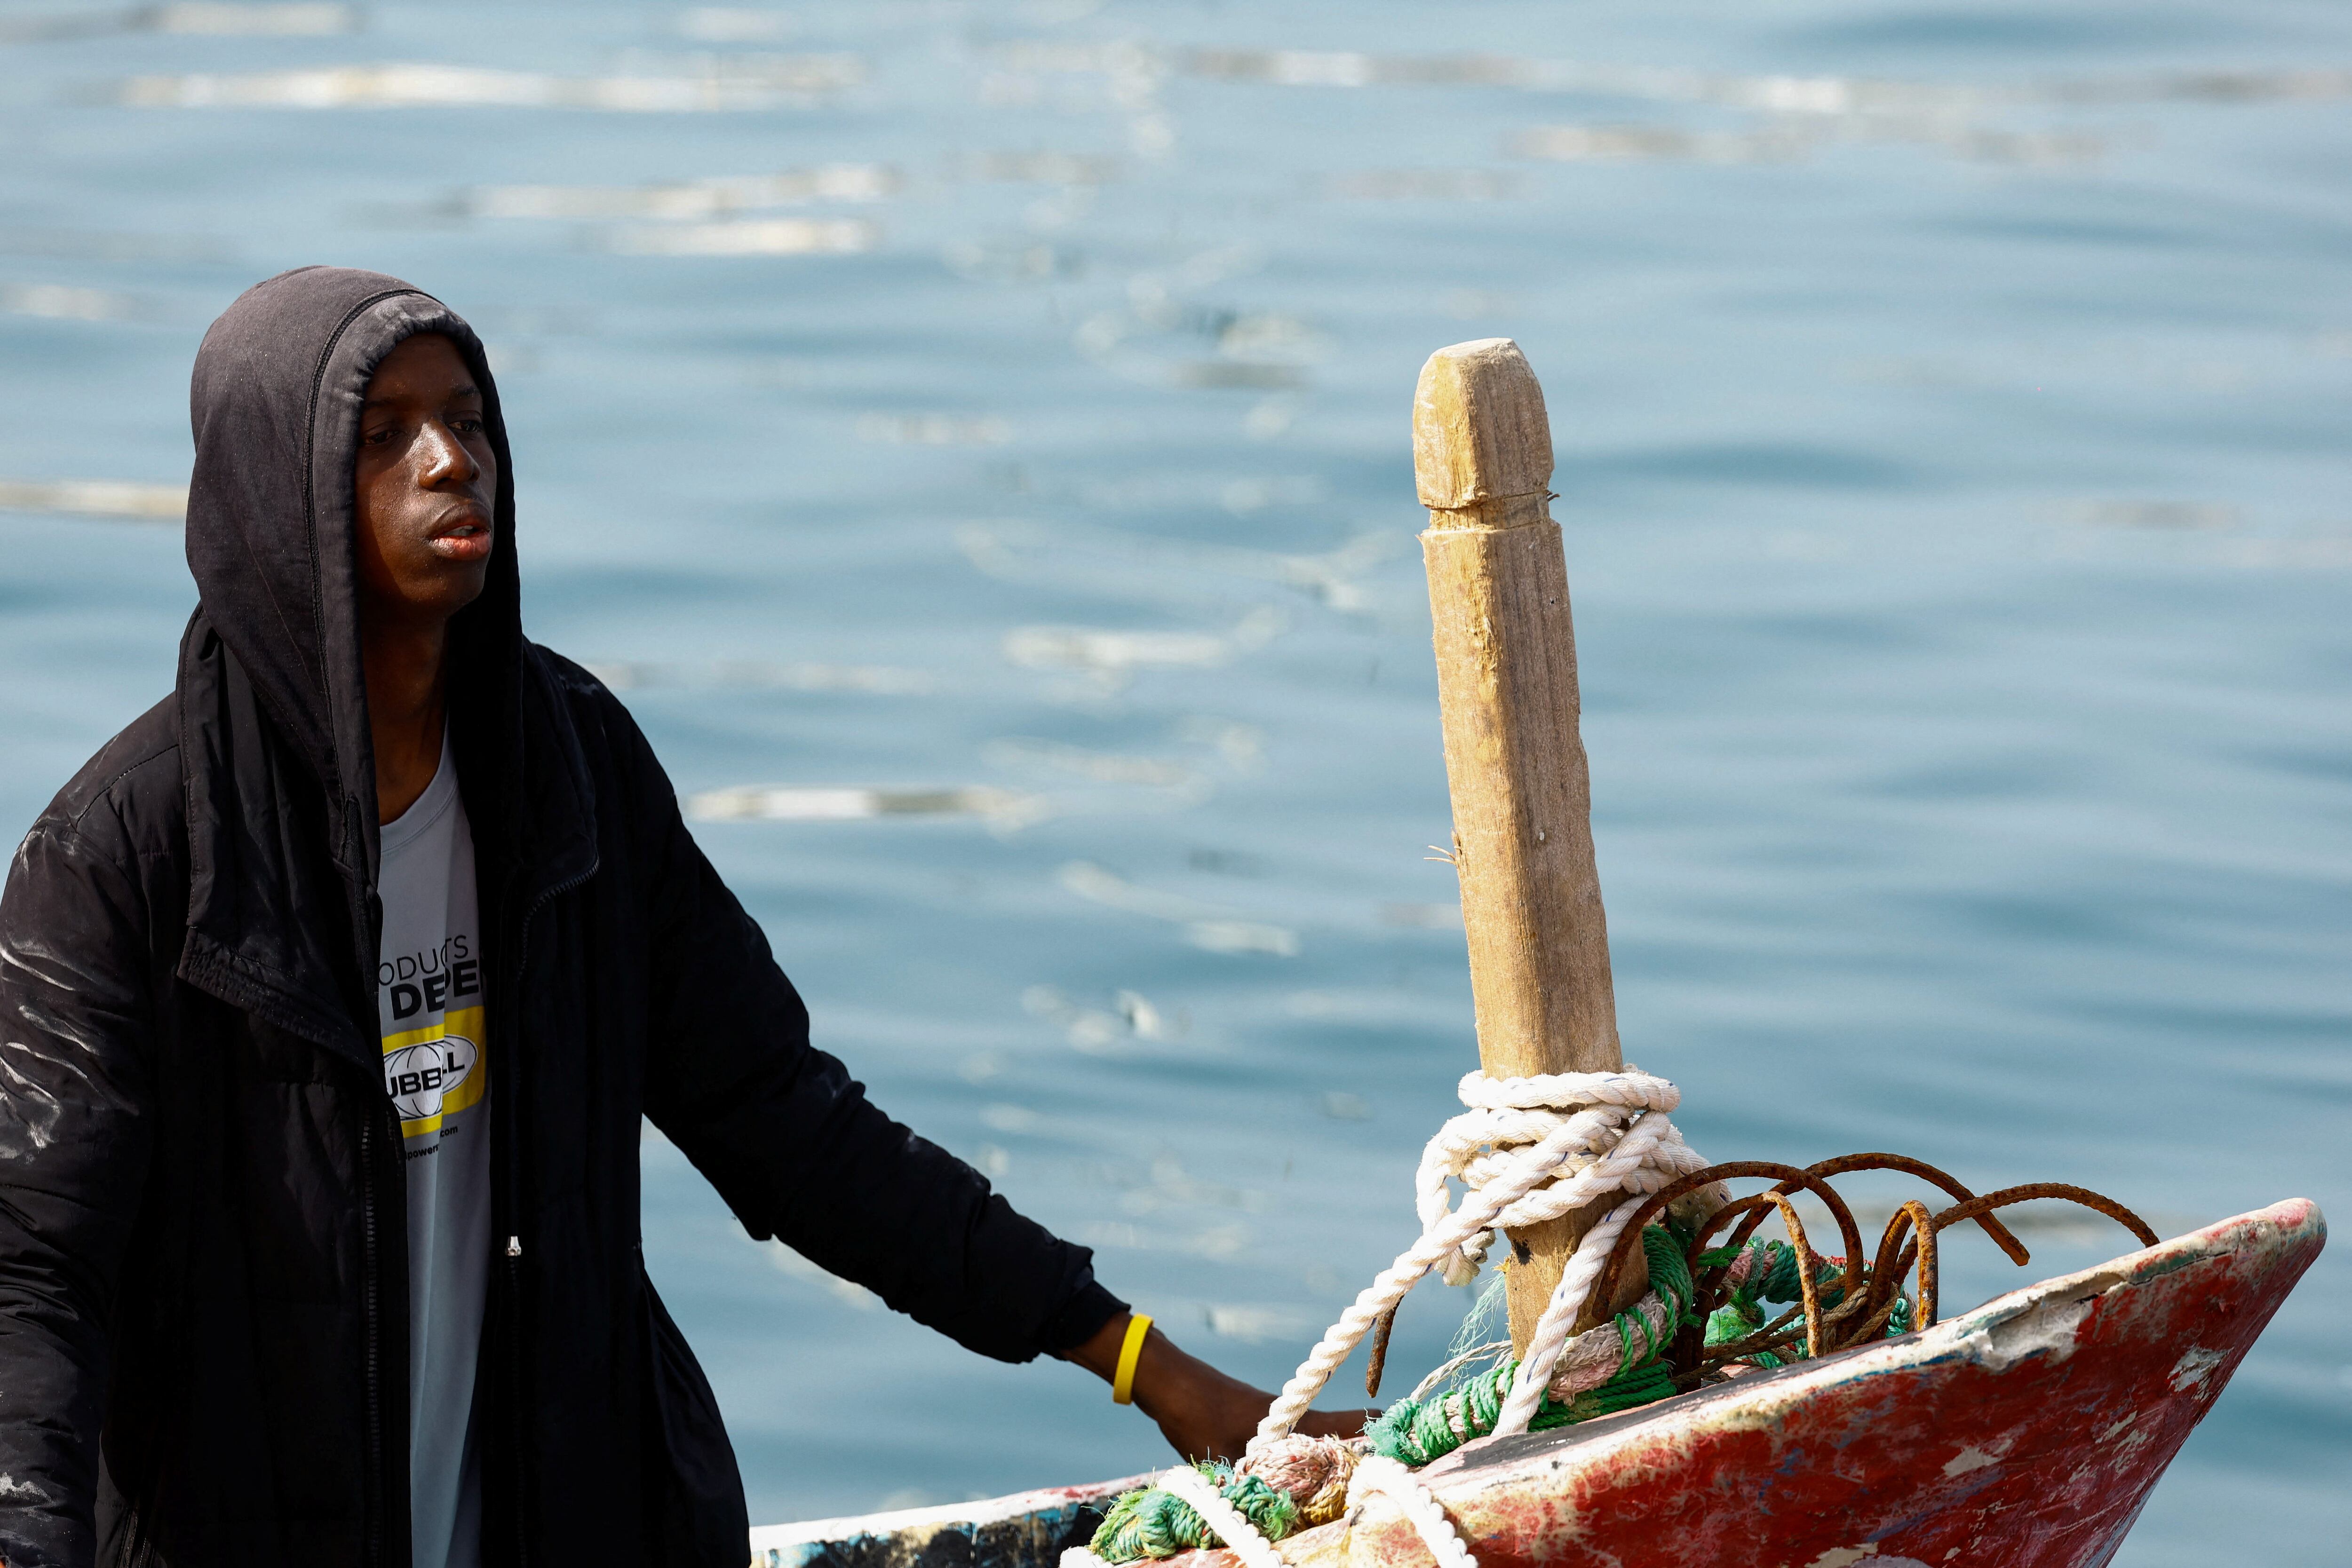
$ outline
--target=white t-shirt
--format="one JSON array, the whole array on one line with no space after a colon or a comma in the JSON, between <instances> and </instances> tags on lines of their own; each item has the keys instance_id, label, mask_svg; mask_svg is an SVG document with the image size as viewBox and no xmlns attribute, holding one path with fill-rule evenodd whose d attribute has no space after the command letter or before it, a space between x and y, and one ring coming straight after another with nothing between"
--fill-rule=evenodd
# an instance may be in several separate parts
<instances>
[{"instance_id":1,"label":"white t-shirt","mask_svg":"<svg viewBox=\"0 0 2352 1568\"><path fill-rule=\"evenodd\" d=\"M414 1568L479 1568L480 1469L471 1417L492 1243L488 1063L474 848L446 735L438 768L428 789L397 820L381 827L382 932L378 995L385 1085L402 1119L408 1216L411 1508Z\"/></svg>"}]
</instances>

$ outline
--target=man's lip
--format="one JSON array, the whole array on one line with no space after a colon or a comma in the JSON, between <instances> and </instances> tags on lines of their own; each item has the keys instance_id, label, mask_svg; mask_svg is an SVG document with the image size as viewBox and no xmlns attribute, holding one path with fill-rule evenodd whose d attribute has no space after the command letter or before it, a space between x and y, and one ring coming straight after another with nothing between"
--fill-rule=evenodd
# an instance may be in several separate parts
<instances>
[{"instance_id":1,"label":"man's lip","mask_svg":"<svg viewBox=\"0 0 2352 1568\"><path fill-rule=\"evenodd\" d=\"M433 526L425 540L428 549L444 559L460 562L472 562L487 559L493 548L494 531L485 511L470 504L457 507Z\"/></svg>"},{"instance_id":2,"label":"man's lip","mask_svg":"<svg viewBox=\"0 0 2352 1568\"><path fill-rule=\"evenodd\" d=\"M461 562L471 562L487 559L493 548L493 538L488 528L474 532L436 535L427 540L427 549L441 559Z\"/></svg>"},{"instance_id":3,"label":"man's lip","mask_svg":"<svg viewBox=\"0 0 2352 1568\"><path fill-rule=\"evenodd\" d=\"M428 538L445 538L469 528L486 534L492 530L487 512L478 507L468 505L457 509L436 523L428 533Z\"/></svg>"}]
</instances>

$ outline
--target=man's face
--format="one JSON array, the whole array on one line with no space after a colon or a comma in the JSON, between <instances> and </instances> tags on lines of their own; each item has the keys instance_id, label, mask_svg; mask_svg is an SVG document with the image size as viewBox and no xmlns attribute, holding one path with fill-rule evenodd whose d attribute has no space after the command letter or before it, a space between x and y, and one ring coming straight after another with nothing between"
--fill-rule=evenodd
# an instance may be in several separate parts
<instances>
[{"instance_id":1,"label":"man's face","mask_svg":"<svg viewBox=\"0 0 2352 1568\"><path fill-rule=\"evenodd\" d=\"M363 617L373 623L442 624L482 591L492 550L497 466L487 431L482 397L453 341L436 333L406 338L382 361L366 389L353 479Z\"/></svg>"}]
</instances>

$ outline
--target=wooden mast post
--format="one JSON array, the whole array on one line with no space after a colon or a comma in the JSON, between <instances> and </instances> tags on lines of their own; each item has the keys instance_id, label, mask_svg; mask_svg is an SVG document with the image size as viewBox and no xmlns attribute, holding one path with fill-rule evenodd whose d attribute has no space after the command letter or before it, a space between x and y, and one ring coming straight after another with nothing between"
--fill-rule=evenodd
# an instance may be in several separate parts
<instances>
[{"instance_id":1,"label":"wooden mast post","mask_svg":"<svg viewBox=\"0 0 2352 1568\"><path fill-rule=\"evenodd\" d=\"M1431 517L1423 540L1432 606L1445 755L1481 1062L1494 1077L1622 1070L1603 910L1590 829L1590 791L1561 533L1547 509L1553 456L1541 387L1515 341L1492 338L1438 350L1424 364L1416 388L1412 425L1417 490ZM1507 1303L1515 1354L1522 1353L1580 1239L1612 1206L1606 1200L1512 1237ZM1619 1301L1631 1300L1647 1287L1637 1253ZM1590 1302L1587 1323L1618 1304Z\"/></svg>"}]
</instances>

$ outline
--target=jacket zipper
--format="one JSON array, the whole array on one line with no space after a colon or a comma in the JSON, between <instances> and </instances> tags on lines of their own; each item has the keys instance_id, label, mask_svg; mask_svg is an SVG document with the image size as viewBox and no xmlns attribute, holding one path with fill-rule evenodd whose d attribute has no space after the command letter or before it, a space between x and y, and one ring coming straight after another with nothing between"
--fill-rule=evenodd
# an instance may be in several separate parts
<instances>
[{"instance_id":1,"label":"jacket zipper","mask_svg":"<svg viewBox=\"0 0 2352 1568\"><path fill-rule=\"evenodd\" d=\"M378 1227L374 1152L375 1121L372 1112L362 1131L363 1245L364 1395L369 1472L374 1479L370 1500L367 1535L369 1562L380 1564L383 1554L383 1495L386 1490L381 1426Z\"/></svg>"},{"instance_id":2,"label":"jacket zipper","mask_svg":"<svg viewBox=\"0 0 2352 1568\"><path fill-rule=\"evenodd\" d=\"M506 1182L509 1231L504 1249L509 1293L507 1364L515 1480L514 1551L517 1568L527 1568L532 1559L528 1502L533 1493L530 1444L525 1440L522 1271L521 1171L520 1082L520 1051L513 1049L506 1116L509 1132ZM538 913L551 901L583 885L595 873L593 863L584 872L536 895L518 925L508 988L509 998L519 994L527 960L529 931Z\"/></svg>"},{"instance_id":3,"label":"jacket zipper","mask_svg":"<svg viewBox=\"0 0 2352 1568\"><path fill-rule=\"evenodd\" d=\"M365 1456L371 1483L364 1499L363 1552L370 1568L384 1568L386 1520L394 1491L387 1470L387 1448L383 1428L382 1278L378 1134L389 1116L397 1134L397 1114L387 1098L379 1063L362 1094L367 1112L361 1127L360 1151L362 1231L363 1385ZM361 923L381 945L380 909L369 896L357 913ZM362 1038L374 1041L382 1031L373 1019Z\"/></svg>"},{"instance_id":4,"label":"jacket zipper","mask_svg":"<svg viewBox=\"0 0 2352 1568\"><path fill-rule=\"evenodd\" d=\"M521 1362L522 1339L521 1247L519 1234L507 1239L506 1261L509 1294L508 1337L509 1400L515 1440L513 1446L516 1500L514 1517L514 1551L516 1563L526 1566L532 1559L528 1515L531 1490L529 1444L523 1440L526 1426L525 1385ZM520 1220L510 1217L510 1223L520 1227Z\"/></svg>"},{"instance_id":5,"label":"jacket zipper","mask_svg":"<svg viewBox=\"0 0 2352 1568\"><path fill-rule=\"evenodd\" d=\"M363 1308L365 1325L365 1404L367 1456L374 1484L367 1524L368 1560L381 1568L384 1553L384 1512L391 1503L382 1419L381 1276L377 1133L394 1113L387 1099L362 1127L363 1248Z\"/></svg>"}]
</instances>

